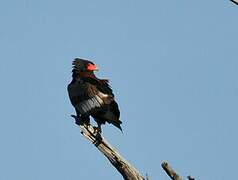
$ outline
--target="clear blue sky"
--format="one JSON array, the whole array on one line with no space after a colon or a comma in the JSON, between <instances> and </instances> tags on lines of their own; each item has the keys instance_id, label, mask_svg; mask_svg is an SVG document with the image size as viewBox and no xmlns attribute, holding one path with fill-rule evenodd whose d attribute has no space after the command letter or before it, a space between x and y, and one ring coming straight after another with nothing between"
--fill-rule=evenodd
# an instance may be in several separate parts
<instances>
[{"instance_id":1,"label":"clear blue sky","mask_svg":"<svg viewBox=\"0 0 238 180\"><path fill-rule=\"evenodd\" d=\"M238 122L238 57L237 53L238 43L238 7L229 1L213 0L190 1L188 0L172 1L161 0L137 1L122 0L118 1L105 0L95 1L85 0L57 1L46 1L14 0L0 2L0 79L1 83L0 104L1 109L0 142L0 180L60 180L105 179L122 180L121 176L93 146L81 136L79 129L70 116L74 111L68 99L66 88L71 78L71 61L76 57L89 58L101 67L97 75L102 78L109 78L120 105L124 134L109 125L103 127L103 133L120 152L144 174L148 173L152 179L168 179L160 166L162 160L168 160L181 175L193 174L197 179L208 180L221 180L234 179L234 174L237 170L238 154L237 132Z\"/></svg>"}]
</instances>

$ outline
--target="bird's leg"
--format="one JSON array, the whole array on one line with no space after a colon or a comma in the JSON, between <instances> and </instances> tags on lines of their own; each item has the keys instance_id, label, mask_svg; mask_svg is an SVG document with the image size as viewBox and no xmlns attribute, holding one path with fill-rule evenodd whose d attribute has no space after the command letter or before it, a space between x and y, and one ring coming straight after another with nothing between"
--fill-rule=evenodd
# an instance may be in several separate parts
<instances>
[{"instance_id":1,"label":"bird's leg","mask_svg":"<svg viewBox=\"0 0 238 180\"><path fill-rule=\"evenodd\" d=\"M97 146L101 143L102 139L101 134L101 123L98 123L97 121L98 127L94 127L96 126L92 127L94 128L94 132L96 139L94 143L96 147Z\"/></svg>"},{"instance_id":2,"label":"bird's leg","mask_svg":"<svg viewBox=\"0 0 238 180\"><path fill-rule=\"evenodd\" d=\"M101 123L99 123L97 122L98 127L93 127L94 129L94 133L97 134L101 134L102 130L101 129Z\"/></svg>"},{"instance_id":3,"label":"bird's leg","mask_svg":"<svg viewBox=\"0 0 238 180\"><path fill-rule=\"evenodd\" d=\"M98 133L102 134L101 133L102 131L101 127L101 123L97 123L98 125L97 129L98 127Z\"/></svg>"},{"instance_id":4,"label":"bird's leg","mask_svg":"<svg viewBox=\"0 0 238 180\"><path fill-rule=\"evenodd\" d=\"M90 120L89 116L82 116L81 114L82 124L83 124L87 126L91 125L90 124Z\"/></svg>"},{"instance_id":5,"label":"bird's leg","mask_svg":"<svg viewBox=\"0 0 238 180\"><path fill-rule=\"evenodd\" d=\"M94 133L97 134L101 134L101 127L95 127L94 125L93 129L94 127Z\"/></svg>"}]
</instances>

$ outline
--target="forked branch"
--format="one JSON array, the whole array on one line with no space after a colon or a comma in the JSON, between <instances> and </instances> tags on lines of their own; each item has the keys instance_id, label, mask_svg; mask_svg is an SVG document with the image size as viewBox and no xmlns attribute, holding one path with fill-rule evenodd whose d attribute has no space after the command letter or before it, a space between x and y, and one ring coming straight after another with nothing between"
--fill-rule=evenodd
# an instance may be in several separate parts
<instances>
[{"instance_id":1,"label":"forked branch","mask_svg":"<svg viewBox=\"0 0 238 180\"><path fill-rule=\"evenodd\" d=\"M85 137L96 146L96 147L103 155L107 157L107 158L111 163L119 172L122 175L125 180L145 180L145 179L134 166L133 166L124 158L119 154L115 148L110 145L102 135L94 131L96 130L90 125L81 124L83 125L79 125L81 130L81 134ZM71 116L74 117L77 121L77 117L75 116Z\"/></svg>"},{"instance_id":2,"label":"forked branch","mask_svg":"<svg viewBox=\"0 0 238 180\"><path fill-rule=\"evenodd\" d=\"M145 179L137 169L133 166L122 156L119 153L114 147L110 145L107 141L101 134L97 132L93 126L89 124L89 125L75 123L80 126L81 132L81 134L86 138L92 143L93 143L98 150L103 154L124 178L124 180L147 180L149 179L148 174ZM162 162L162 166L165 171L172 180L182 180L182 176L181 178L172 168L167 162ZM77 116L72 115L73 119L74 117L77 123L78 121ZM195 180L195 179L189 176L188 179L191 180Z\"/></svg>"}]
</instances>

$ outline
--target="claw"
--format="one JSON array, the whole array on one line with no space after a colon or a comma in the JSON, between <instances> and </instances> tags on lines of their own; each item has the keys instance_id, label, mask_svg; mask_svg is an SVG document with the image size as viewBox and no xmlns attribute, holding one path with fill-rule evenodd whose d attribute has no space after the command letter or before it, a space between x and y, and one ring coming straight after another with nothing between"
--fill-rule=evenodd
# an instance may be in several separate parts
<instances>
[{"instance_id":1,"label":"claw","mask_svg":"<svg viewBox=\"0 0 238 180\"><path fill-rule=\"evenodd\" d=\"M94 127L94 133L97 134L101 134L101 128L99 127L95 127L94 125L93 129Z\"/></svg>"},{"instance_id":2,"label":"claw","mask_svg":"<svg viewBox=\"0 0 238 180\"><path fill-rule=\"evenodd\" d=\"M94 144L96 147L100 145L102 141L101 132L101 128L99 127L93 127L94 131L95 139L96 137Z\"/></svg>"}]
</instances>

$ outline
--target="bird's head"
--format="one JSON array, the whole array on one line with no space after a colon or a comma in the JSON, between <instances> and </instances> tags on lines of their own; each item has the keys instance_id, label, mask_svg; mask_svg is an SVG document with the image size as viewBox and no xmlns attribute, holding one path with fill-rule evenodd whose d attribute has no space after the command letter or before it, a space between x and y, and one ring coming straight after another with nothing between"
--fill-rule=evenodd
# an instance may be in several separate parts
<instances>
[{"instance_id":1,"label":"bird's head","mask_svg":"<svg viewBox=\"0 0 238 180\"><path fill-rule=\"evenodd\" d=\"M75 58L72 64L73 66L72 74L73 78L79 77L85 75L91 76L94 75L94 71L97 71L98 69L98 67L92 62L88 60L77 58Z\"/></svg>"}]
</instances>

